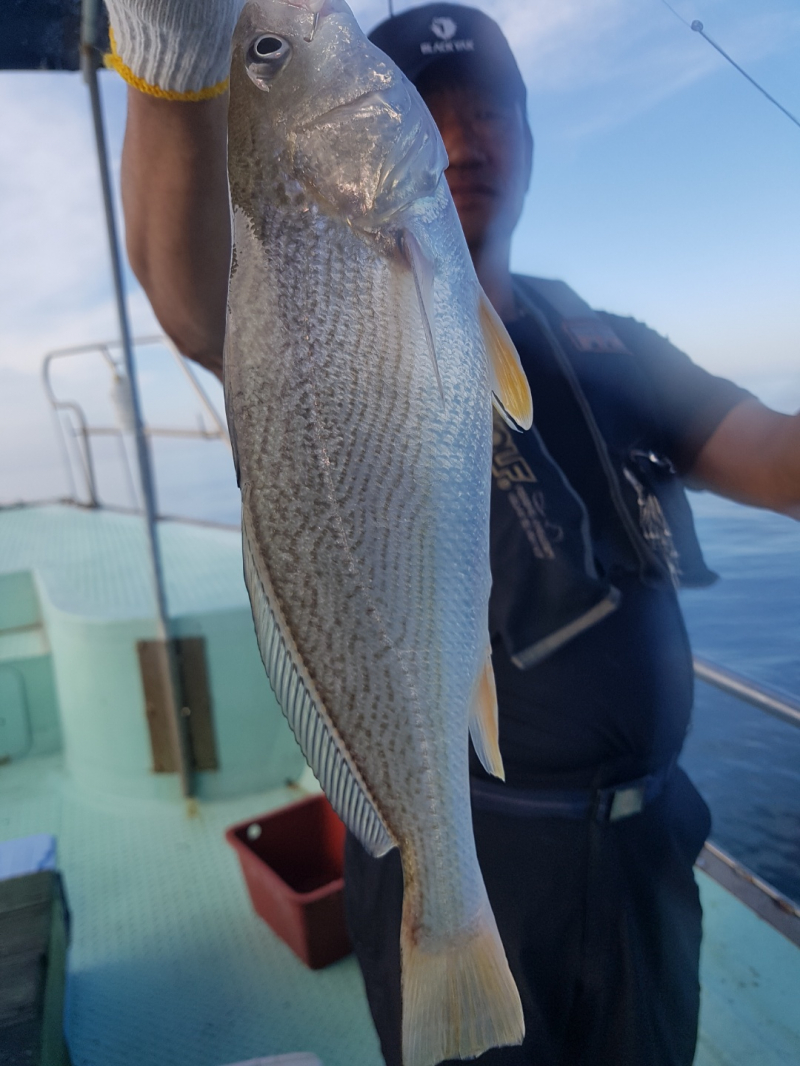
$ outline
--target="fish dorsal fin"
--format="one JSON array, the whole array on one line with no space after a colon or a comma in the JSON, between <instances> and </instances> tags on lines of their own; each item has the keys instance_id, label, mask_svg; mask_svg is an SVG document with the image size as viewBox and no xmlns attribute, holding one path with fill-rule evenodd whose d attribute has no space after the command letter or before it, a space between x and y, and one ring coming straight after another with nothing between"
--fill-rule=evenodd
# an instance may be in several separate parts
<instances>
[{"instance_id":1,"label":"fish dorsal fin","mask_svg":"<svg viewBox=\"0 0 800 1066\"><path fill-rule=\"evenodd\" d=\"M533 421L532 401L529 384L513 342L485 293L480 288L479 316L489 363L491 387L497 409L506 422L514 429L529 429Z\"/></svg>"},{"instance_id":2,"label":"fish dorsal fin","mask_svg":"<svg viewBox=\"0 0 800 1066\"><path fill-rule=\"evenodd\" d=\"M372 856L379 857L389 851L394 845L363 780L305 671L299 654L287 632L268 582L257 565L251 545L247 505L243 500L243 555L245 582L250 596L259 648L271 686L307 761L337 814Z\"/></svg>"},{"instance_id":3,"label":"fish dorsal fin","mask_svg":"<svg viewBox=\"0 0 800 1066\"><path fill-rule=\"evenodd\" d=\"M498 705L490 649L476 684L473 694L469 726L473 746L480 761L486 771L502 780L506 780L499 744Z\"/></svg>"},{"instance_id":4,"label":"fish dorsal fin","mask_svg":"<svg viewBox=\"0 0 800 1066\"><path fill-rule=\"evenodd\" d=\"M423 327L440 396L444 405L444 391L437 359L433 328L434 316L434 265L416 238L410 230L405 229L400 233L399 244L412 273L420 309Z\"/></svg>"}]
</instances>

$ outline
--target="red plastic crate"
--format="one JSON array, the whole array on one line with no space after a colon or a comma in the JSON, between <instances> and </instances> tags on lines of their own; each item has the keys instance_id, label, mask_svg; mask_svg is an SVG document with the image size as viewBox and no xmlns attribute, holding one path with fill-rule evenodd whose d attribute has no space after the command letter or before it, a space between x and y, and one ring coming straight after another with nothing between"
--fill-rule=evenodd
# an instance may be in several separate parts
<instances>
[{"instance_id":1,"label":"red plastic crate","mask_svg":"<svg viewBox=\"0 0 800 1066\"><path fill-rule=\"evenodd\" d=\"M345 924L343 892L343 867L345 828L323 794L304 799L258 818L238 823L227 830L225 837L237 853L254 909L311 969L320 969L350 953L351 947Z\"/></svg>"}]
</instances>

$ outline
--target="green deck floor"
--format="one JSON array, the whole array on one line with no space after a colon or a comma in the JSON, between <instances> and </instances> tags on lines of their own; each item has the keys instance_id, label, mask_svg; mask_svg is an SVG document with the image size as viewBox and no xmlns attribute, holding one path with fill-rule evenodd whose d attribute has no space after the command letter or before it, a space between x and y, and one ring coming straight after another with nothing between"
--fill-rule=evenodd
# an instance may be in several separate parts
<instances>
[{"instance_id":1,"label":"green deck floor","mask_svg":"<svg viewBox=\"0 0 800 1066\"><path fill-rule=\"evenodd\" d=\"M46 831L55 835L73 921L66 1013L66 1031L74 1066L218 1066L257 1057L297 1051L314 1051L326 1066L378 1066L382 1063L355 962L351 957L322 971L310 972L252 911L234 852L223 840L225 827L298 797L298 791L285 790L201 805L197 817L187 817L184 805L156 801L104 800L80 792L67 780L58 756L0 766L0 840Z\"/></svg>"},{"instance_id":2,"label":"green deck floor","mask_svg":"<svg viewBox=\"0 0 800 1066\"><path fill-rule=\"evenodd\" d=\"M308 970L251 910L236 858L222 836L229 825L289 801L299 792L286 789L201 803L194 818L181 802L150 798L124 798L95 790L90 772L79 782L67 775L61 754L0 763L0 841L42 832L55 835L74 923L65 1021L74 1066L217 1066L269 1055L312 1050L326 1066L382 1066L356 963L351 957L319 973ZM15 581L17 616L4 619L7 657L19 654L11 644L37 615L35 596L23 588L25 571L33 571L51 608L94 623L151 617L152 607L143 524L128 516L60 507L5 510L0 521L0 572L9 606ZM707 920L702 968L703 1004L697 1066L800 1066L800 1013L795 1005L800 982L800 952L703 875L700 883ZM254 645L242 575L239 536L234 532L163 523L160 530L172 616L199 616L208 612L241 612ZM213 656L222 636L215 629L210 644L211 681L222 666ZM45 640L35 627L21 636Z\"/></svg>"},{"instance_id":3,"label":"green deck floor","mask_svg":"<svg viewBox=\"0 0 800 1066\"><path fill-rule=\"evenodd\" d=\"M764 922L706 875L699 874L704 913L705 935L701 965L702 1002L697 1066L800 1066L800 1010L797 1003L800 990L800 949Z\"/></svg>"},{"instance_id":4,"label":"green deck floor","mask_svg":"<svg viewBox=\"0 0 800 1066\"><path fill-rule=\"evenodd\" d=\"M59 505L12 508L0 512L0 573L36 570L47 592L47 598L56 609L86 618L120 620L153 616L154 606L145 526L142 518L120 513ZM159 523L159 536L165 572L167 598L171 617L249 606L242 573L241 538L239 532L170 521Z\"/></svg>"},{"instance_id":5,"label":"green deck floor","mask_svg":"<svg viewBox=\"0 0 800 1066\"><path fill-rule=\"evenodd\" d=\"M359 973L352 957L316 973L309 971L251 910L234 853L222 839L226 826L297 797L297 791L285 790L201 805L197 817L188 818L183 805L156 801L102 800L80 791L66 777L58 756L0 766L0 840L45 831L56 836L74 922L66 1016L67 1033L75 1066L217 1066L259 1056L313 1050L326 1066L379 1066L382 1062L367 1010ZM795 1006L800 982L800 952L705 876L700 876L707 925L702 968L703 1006L697 1066L793 1066L800 1061L800 1016Z\"/></svg>"}]
</instances>

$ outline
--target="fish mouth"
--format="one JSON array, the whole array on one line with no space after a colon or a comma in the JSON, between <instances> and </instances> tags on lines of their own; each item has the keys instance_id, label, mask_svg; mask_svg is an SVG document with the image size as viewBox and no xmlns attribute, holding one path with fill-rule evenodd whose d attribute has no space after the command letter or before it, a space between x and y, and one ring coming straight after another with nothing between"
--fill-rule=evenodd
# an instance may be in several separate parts
<instances>
[{"instance_id":1,"label":"fish mouth","mask_svg":"<svg viewBox=\"0 0 800 1066\"><path fill-rule=\"evenodd\" d=\"M380 90L368 90L352 99L336 105L300 126L299 129L306 132L316 127L326 124L334 119L358 117L378 109L394 118L400 118L401 114L388 100Z\"/></svg>"}]
</instances>

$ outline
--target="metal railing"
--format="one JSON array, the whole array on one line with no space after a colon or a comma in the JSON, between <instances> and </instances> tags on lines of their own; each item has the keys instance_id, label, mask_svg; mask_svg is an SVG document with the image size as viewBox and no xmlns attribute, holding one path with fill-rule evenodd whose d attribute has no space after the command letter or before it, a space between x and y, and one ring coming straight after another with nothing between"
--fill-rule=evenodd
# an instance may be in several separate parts
<instances>
[{"instance_id":1,"label":"metal railing","mask_svg":"<svg viewBox=\"0 0 800 1066\"><path fill-rule=\"evenodd\" d=\"M800 948L800 910L796 904L712 842L707 840L696 862L696 866L747 906L752 911Z\"/></svg>"},{"instance_id":2,"label":"metal railing","mask_svg":"<svg viewBox=\"0 0 800 1066\"><path fill-rule=\"evenodd\" d=\"M694 656L694 671L697 678L722 691L752 705L781 720L795 726L800 726L800 700L783 691L751 680L700 657Z\"/></svg>"},{"instance_id":3,"label":"metal railing","mask_svg":"<svg viewBox=\"0 0 800 1066\"><path fill-rule=\"evenodd\" d=\"M800 907L716 845L707 841L695 865L703 871L796 945L800 947ZM800 728L800 700L786 692L754 681L700 657L694 656L694 671L697 678L740 701L745 702L790 725Z\"/></svg>"},{"instance_id":4,"label":"metal railing","mask_svg":"<svg viewBox=\"0 0 800 1066\"><path fill-rule=\"evenodd\" d=\"M121 350L121 341L107 341L55 350L44 356L42 367L42 380L45 393L54 413L58 439L73 500L95 507L101 506L93 444L93 438L110 437L117 440L128 493L134 509L141 510L141 505L136 488L136 478L125 443L125 436L133 431L133 419L128 382L121 359L114 356ZM58 396L52 378L53 363L58 360L94 354L101 357L112 377L112 399L116 412L116 425L91 425L82 407L76 400ZM166 336L152 335L134 339L133 344L137 349L156 345L166 348L185 378L213 428L207 428L202 424L196 429L144 425L144 434L148 437L218 440L230 448L227 427L189 365ZM80 501L74 469L77 465L87 500Z\"/></svg>"}]
</instances>

